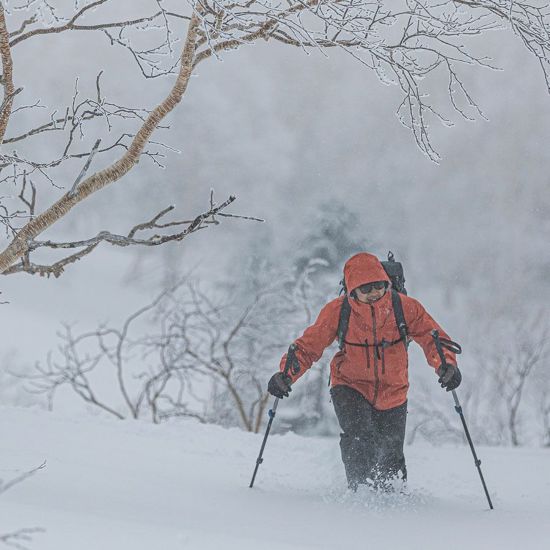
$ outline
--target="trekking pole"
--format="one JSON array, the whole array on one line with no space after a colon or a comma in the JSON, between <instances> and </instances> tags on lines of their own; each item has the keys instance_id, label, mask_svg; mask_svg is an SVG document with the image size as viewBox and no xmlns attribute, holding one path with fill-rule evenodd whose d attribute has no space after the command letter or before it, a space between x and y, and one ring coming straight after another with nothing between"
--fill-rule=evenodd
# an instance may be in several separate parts
<instances>
[{"instance_id":1,"label":"trekking pole","mask_svg":"<svg viewBox=\"0 0 550 550\"><path fill-rule=\"evenodd\" d=\"M473 455L474 461L478 471L485 494L491 510L494 509L485 481L481 469L481 460L477 457L473 443L465 419L459 400L455 389L451 391L455 404L455 411L459 414L465 433L467 439ZM446 368L447 366L443 351L443 347L457 354L462 352L461 346L455 342L452 341L445 338L440 338L438 330L433 330L431 333L435 343L441 362L441 368Z\"/></svg>"},{"instance_id":2,"label":"trekking pole","mask_svg":"<svg viewBox=\"0 0 550 550\"><path fill-rule=\"evenodd\" d=\"M256 463L252 478L250 483L249 488L253 487L257 472L260 465L263 461L262 457L267 440L272 424L274 418L275 418L277 406L280 398L276 397L272 407L268 412L269 420L258 457ZM287 375L290 370L296 375L300 368L295 368L296 357L295 356L296 345L293 343L289 347L283 373Z\"/></svg>"}]
</instances>

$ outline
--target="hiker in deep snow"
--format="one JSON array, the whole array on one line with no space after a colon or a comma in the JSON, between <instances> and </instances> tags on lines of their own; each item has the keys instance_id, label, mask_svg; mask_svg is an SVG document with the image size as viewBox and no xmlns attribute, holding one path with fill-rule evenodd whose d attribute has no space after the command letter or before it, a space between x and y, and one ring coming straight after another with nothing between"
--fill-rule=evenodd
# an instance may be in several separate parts
<instances>
[{"instance_id":1,"label":"hiker in deep snow","mask_svg":"<svg viewBox=\"0 0 550 550\"><path fill-rule=\"evenodd\" d=\"M316 321L295 341L298 366L288 374L283 373L286 355L282 357L280 370L269 379L268 390L275 397L282 398L289 395L293 383L322 356L324 350L339 336L341 349L335 355L330 364L331 397L342 432L340 442L341 452L349 487L355 491L359 484L367 484L382 490L392 490L394 478L406 481L407 474L403 450L407 410L408 374L408 338L412 339L422 347L428 362L438 374L440 385L448 391L458 388L461 381L461 374L456 364L455 354L448 349L444 350L446 364L443 369L432 335L432 330L437 330L443 339L449 337L417 300L391 289L391 281L377 257L367 253L360 253L349 259L344 268L345 295L329 302L321 311ZM349 303L348 326L342 329L343 303Z\"/></svg>"}]
</instances>

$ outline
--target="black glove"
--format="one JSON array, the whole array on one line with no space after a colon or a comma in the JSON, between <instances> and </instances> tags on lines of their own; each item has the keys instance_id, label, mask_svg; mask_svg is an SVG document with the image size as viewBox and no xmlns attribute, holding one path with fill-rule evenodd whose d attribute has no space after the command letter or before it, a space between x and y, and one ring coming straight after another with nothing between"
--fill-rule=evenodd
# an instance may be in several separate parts
<instances>
[{"instance_id":1,"label":"black glove","mask_svg":"<svg viewBox=\"0 0 550 550\"><path fill-rule=\"evenodd\" d=\"M291 390L291 379L289 375L282 372L276 372L270 379L268 383L268 392L272 395L278 398L288 397Z\"/></svg>"},{"instance_id":2,"label":"black glove","mask_svg":"<svg viewBox=\"0 0 550 550\"><path fill-rule=\"evenodd\" d=\"M436 371L439 376L438 381L443 389L444 387L447 392L456 389L460 384L462 380L462 376L458 367L450 364L444 364Z\"/></svg>"}]
</instances>

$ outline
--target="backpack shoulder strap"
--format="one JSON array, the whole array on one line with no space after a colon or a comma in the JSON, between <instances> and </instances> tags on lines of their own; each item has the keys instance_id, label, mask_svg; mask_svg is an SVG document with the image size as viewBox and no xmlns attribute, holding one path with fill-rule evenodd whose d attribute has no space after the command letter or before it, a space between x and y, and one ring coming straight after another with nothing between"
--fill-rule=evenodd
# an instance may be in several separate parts
<instances>
[{"instance_id":1,"label":"backpack shoulder strap","mask_svg":"<svg viewBox=\"0 0 550 550\"><path fill-rule=\"evenodd\" d=\"M347 295L345 295L340 310L340 314L337 332L339 349L342 351L344 348L345 343L345 339L348 328L351 311L351 307Z\"/></svg>"},{"instance_id":2,"label":"backpack shoulder strap","mask_svg":"<svg viewBox=\"0 0 550 550\"><path fill-rule=\"evenodd\" d=\"M404 315L401 298L399 294L395 289L391 289L392 304L394 312L396 322L399 333L403 341L406 348L408 347L408 329Z\"/></svg>"}]
</instances>

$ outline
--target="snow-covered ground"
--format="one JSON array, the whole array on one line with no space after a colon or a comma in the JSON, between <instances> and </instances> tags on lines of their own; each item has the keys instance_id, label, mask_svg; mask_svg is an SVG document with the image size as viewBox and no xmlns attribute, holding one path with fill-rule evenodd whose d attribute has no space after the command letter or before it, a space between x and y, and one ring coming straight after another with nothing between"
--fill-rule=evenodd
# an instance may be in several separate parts
<instances>
[{"instance_id":1,"label":"snow-covered ground","mask_svg":"<svg viewBox=\"0 0 550 550\"><path fill-rule=\"evenodd\" d=\"M416 445L407 449L411 496L378 496L368 493L347 495L337 439L305 438L291 434L270 437L254 488L247 488L263 436L185 421L156 426L139 422L110 420L91 417L68 417L31 409L0 408L0 476L4 482L47 460L47 467L0 496L0 535L25 527L43 527L45 532L37 534L27 547L39 550L155 549L230 550L366 549L449 550L455 549L548 550L550 546L550 449L478 448L483 469L496 509L489 511L468 447L444 448Z\"/></svg>"}]
</instances>

